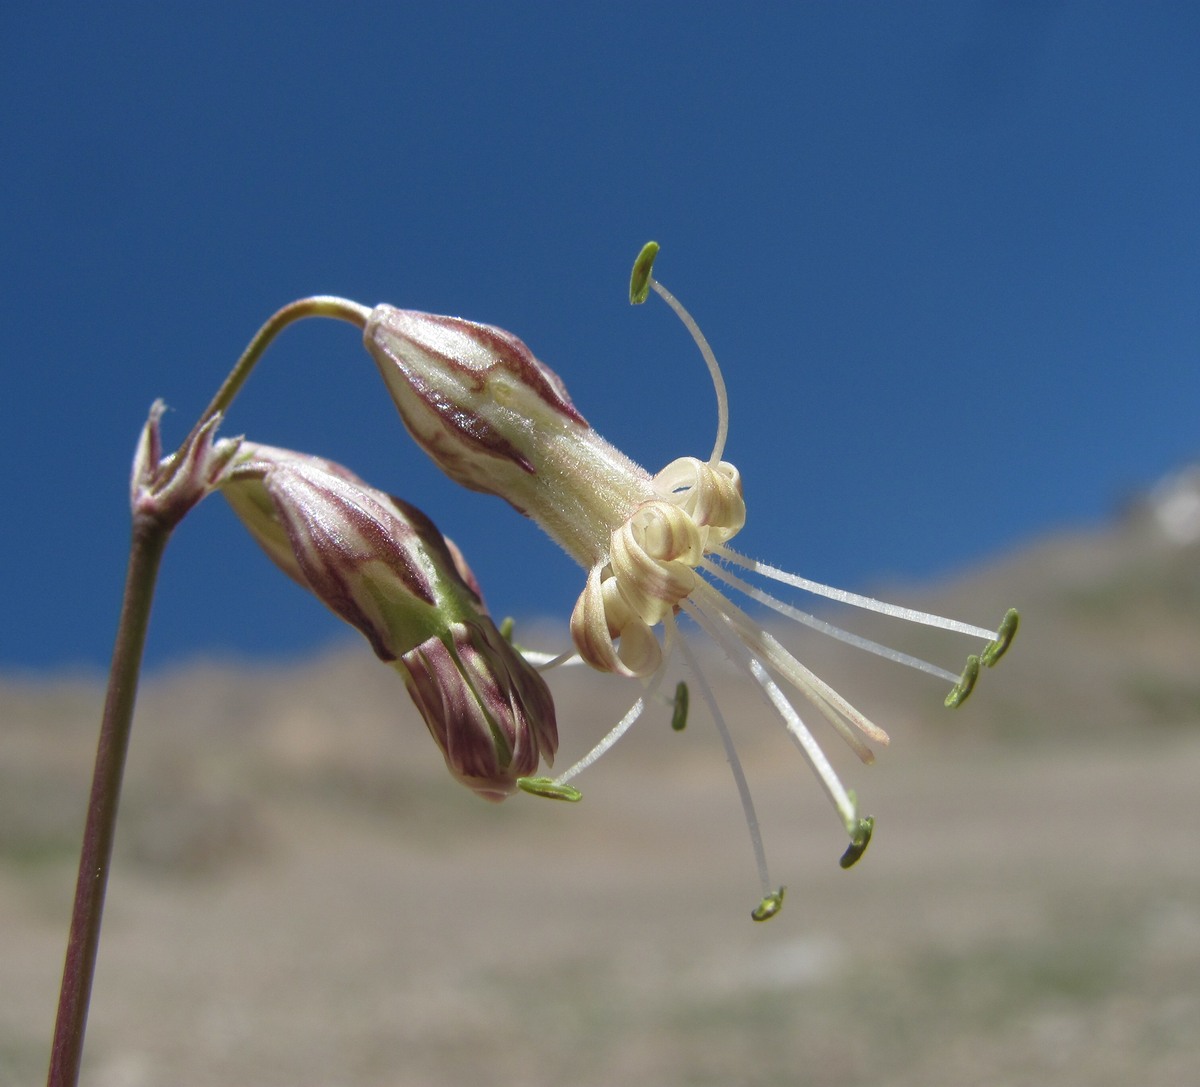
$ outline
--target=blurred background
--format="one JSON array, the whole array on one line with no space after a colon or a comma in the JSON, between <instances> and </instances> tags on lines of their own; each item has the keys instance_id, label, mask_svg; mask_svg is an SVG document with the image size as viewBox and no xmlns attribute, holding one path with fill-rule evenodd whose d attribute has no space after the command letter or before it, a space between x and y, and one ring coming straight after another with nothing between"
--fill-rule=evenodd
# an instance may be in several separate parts
<instances>
[{"instance_id":1,"label":"blurred background","mask_svg":"<svg viewBox=\"0 0 1200 1087\"><path fill-rule=\"evenodd\" d=\"M743 471L751 514L744 549L838 585L937 575L1000 553L1055 527L1100 522L1117 504L1198 455L1198 117L1200 16L1190 6L951 3L757 5L749 12L667 4L568 10L560 5L319 5L300 2L186 10L174 4L8 6L2 19L4 312L0 343L8 384L0 425L12 510L2 544L7 567L0 660L29 668L106 665L125 555L127 462L151 400L168 401L167 437L181 438L257 327L284 302L317 292L464 316L512 329L562 376L581 410L601 433L648 468L710 449L716 417L710 385L690 339L663 305L627 305L628 268L645 239L663 244L657 274L694 312L726 368L733 416L728 455ZM315 320L286 331L229 415L227 431L328 456L419 504L466 549L497 613L566 615L578 591L579 570L500 501L457 492L409 441L351 327ZM148 657L154 665L205 655L284 659L340 637L336 622L275 574L216 501L192 517L168 557Z\"/></svg>"},{"instance_id":2,"label":"blurred background","mask_svg":"<svg viewBox=\"0 0 1200 1087\"><path fill-rule=\"evenodd\" d=\"M991 624L1013 603L1027 620L1012 656L954 716L936 685L806 638L791 643L895 737L873 769L836 759L881 828L863 864L840 872L841 830L765 709L714 661L788 903L771 925L753 926L754 870L720 748L701 712L682 738L653 717L582 782L584 804L485 806L449 780L395 676L268 564L218 500L201 506L171 542L156 603L88 1045L90 1082L747 1084L1190 1083L1200 1078L1200 872L1195 784L1200 768L1200 366L1200 114L1200 16L1190 4L968 3L566 7L562 5L45 5L0 10L0 210L5 498L0 648L0 1083L43 1077L99 705L127 552L128 461L151 400L167 400L166 440L181 438L257 327L281 304L314 292L460 315L510 328L559 373L590 423L651 471L681 454L707 455L716 421L712 389L688 336L661 303L627 306L628 266L648 237L664 246L655 272L692 310L724 364L733 415L727 455L743 472L750 516L741 549L805 575ZM497 615L514 614L541 646L560 647L582 572L501 501L455 490L408 439L351 327L312 320L282 335L231 410L226 432L328 456L419 505L463 546ZM635 696L620 682L573 673L555 678L565 761L581 755ZM953 641L867 622L857 628L957 669L963 650Z\"/></svg>"}]
</instances>

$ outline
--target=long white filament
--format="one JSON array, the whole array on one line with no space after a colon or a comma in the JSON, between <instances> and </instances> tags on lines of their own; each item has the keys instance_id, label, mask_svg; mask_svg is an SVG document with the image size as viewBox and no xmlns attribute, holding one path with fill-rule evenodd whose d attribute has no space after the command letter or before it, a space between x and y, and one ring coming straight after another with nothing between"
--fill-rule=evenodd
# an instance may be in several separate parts
<instances>
[{"instance_id":1,"label":"long white filament","mask_svg":"<svg viewBox=\"0 0 1200 1087\"><path fill-rule=\"evenodd\" d=\"M725 546L714 546L710 552L734 564L774 580L839 602L917 623L991 641L1000 637L998 632L977 626L892 604L810 580L747 557Z\"/></svg>"},{"instance_id":2,"label":"long white filament","mask_svg":"<svg viewBox=\"0 0 1200 1087\"><path fill-rule=\"evenodd\" d=\"M827 708L836 712L826 715L837 730L865 761L872 761L872 757L855 734L846 727L847 721L871 739L884 744L890 742L886 732L872 722L831 686L800 662L775 638L751 620L749 616L707 583L701 583L693 591L693 600L722 617L736 632L747 648L757 654L824 713Z\"/></svg>"},{"instance_id":3,"label":"long white filament","mask_svg":"<svg viewBox=\"0 0 1200 1087\"><path fill-rule=\"evenodd\" d=\"M888 647L838 627L786 603L737 577L716 563L702 558L700 566L713 575L757 602L770 608L778 613L842 642L892 661L926 673L954 684L958 682L960 676L924 660Z\"/></svg>"},{"instance_id":4,"label":"long white filament","mask_svg":"<svg viewBox=\"0 0 1200 1087\"><path fill-rule=\"evenodd\" d=\"M853 830L857 822L856 808L823 751L794 708L760 663L747 650L739 637L727 628L732 622L722 613L713 614L691 601L684 600L680 605L732 659L752 675L764 695L783 720L788 733L798 747L841 816L848 830Z\"/></svg>"},{"instance_id":5,"label":"long white filament","mask_svg":"<svg viewBox=\"0 0 1200 1087\"><path fill-rule=\"evenodd\" d=\"M592 750L566 771L554 779L554 784L559 785L566 783L590 766L604 754L628 731L641 715L648 701L657 690L665 673L665 668L660 667L648 684L642 696L637 699L624 716Z\"/></svg>"},{"instance_id":6,"label":"long white filament","mask_svg":"<svg viewBox=\"0 0 1200 1087\"><path fill-rule=\"evenodd\" d=\"M727 760L734 778L750 835L760 882L764 897L772 893L774 888L770 880L763 842L759 823L748 784L730 732L710 686L707 682L688 642L683 633L678 631L679 644L689 670L705 701L723 744ZM673 626L675 620L668 615L667 622Z\"/></svg>"},{"instance_id":7,"label":"long white filament","mask_svg":"<svg viewBox=\"0 0 1200 1087\"><path fill-rule=\"evenodd\" d=\"M718 407L718 421L715 440L709 463L714 466L720 462L725 447L728 430L728 401L725 383L721 371L711 347L695 321L673 294L651 276L648 284L673 310L691 334L705 361L712 379Z\"/></svg>"},{"instance_id":8,"label":"long white filament","mask_svg":"<svg viewBox=\"0 0 1200 1087\"><path fill-rule=\"evenodd\" d=\"M570 664L582 664L581 660L576 649L572 648L555 655L541 651L526 649L520 649L521 654L527 662L534 666L539 671L548 671L554 668Z\"/></svg>"},{"instance_id":9,"label":"long white filament","mask_svg":"<svg viewBox=\"0 0 1200 1087\"><path fill-rule=\"evenodd\" d=\"M805 667L770 635L746 626L727 610L722 610L722 614L743 640L752 656L761 660L808 700L830 724L863 763L872 763L875 755L854 728L883 745L889 744L889 735L867 718L835 690Z\"/></svg>"}]
</instances>

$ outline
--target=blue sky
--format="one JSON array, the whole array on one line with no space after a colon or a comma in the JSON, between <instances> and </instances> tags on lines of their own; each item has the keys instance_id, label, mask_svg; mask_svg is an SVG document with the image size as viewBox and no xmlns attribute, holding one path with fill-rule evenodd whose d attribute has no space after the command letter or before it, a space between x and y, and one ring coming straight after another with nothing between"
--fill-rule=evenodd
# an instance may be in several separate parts
<instances>
[{"instance_id":1,"label":"blue sky","mask_svg":"<svg viewBox=\"0 0 1200 1087\"><path fill-rule=\"evenodd\" d=\"M807 575L856 588L959 571L1060 527L1100 522L1127 496L1200 452L1200 10L1191 4L950 3L634 4L81 4L6 5L0 15L1 352L7 388L0 411L5 500L0 668L102 667L111 644L126 556L128 460L151 400L168 401L167 440L181 438L258 325L284 302L316 292L464 316L510 328L560 374L592 426L649 468L710 449L715 418L711 386L685 332L656 300L634 310L625 300L628 265L647 238L663 244L656 272L695 314L725 366L733 413L727 456L743 471L750 517L741 549ZM353 328L314 320L286 331L236 402L225 431L329 456L424 508L466 551L497 614L567 614L583 580L573 563L499 500L455 490L408 439ZM269 565L218 498L187 519L167 552L147 655L154 668L202 656L283 659L353 636Z\"/></svg>"}]
</instances>

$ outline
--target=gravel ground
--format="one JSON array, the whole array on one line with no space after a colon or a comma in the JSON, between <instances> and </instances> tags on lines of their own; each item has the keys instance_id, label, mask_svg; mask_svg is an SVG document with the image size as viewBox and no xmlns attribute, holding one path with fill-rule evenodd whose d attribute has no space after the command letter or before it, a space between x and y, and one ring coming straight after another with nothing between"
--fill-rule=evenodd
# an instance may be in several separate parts
<instances>
[{"instance_id":1,"label":"gravel ground","mask_svg":"<svg viewBox=\"0 0 1200 1087\"><path fill-rule=\"evenodd\" d=\"M847 769L879 825L868 855L851 872L840 871L841 830L791 746L747 720L735 690L733 711L777 879L790 888L782 914L762 926L748 919L759 893L737 799L710 725L698 718L681 737L652 719L582 780L586 799L574 806L523 797L492 808L451 783L407 707L400 725L378 709L398 697L388 670L340 662L263 679L208 668L161 680L147 690L137 727L87 1043L85 1082L96 1087L470 1084L577 1085L1057 1085L1180 1087L1200 1082L1200 860L1196 815L1200 729L1105 730L1095 743L1025 743L964 729L953 736L892 717L894 745L868 770ZM5 687L0 823L0 1084L42 1082L61 964L93 730L94 688ZM582 677L559 700L568 760L617 715L627 694Z\"/></svg>"}]
</instances>

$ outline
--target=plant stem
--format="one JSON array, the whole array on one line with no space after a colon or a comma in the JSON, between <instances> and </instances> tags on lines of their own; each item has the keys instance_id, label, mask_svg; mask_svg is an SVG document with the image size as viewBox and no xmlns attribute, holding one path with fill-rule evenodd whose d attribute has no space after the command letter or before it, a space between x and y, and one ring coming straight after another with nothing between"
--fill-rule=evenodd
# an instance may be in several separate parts
<instances>
[{"instance_id":1,"label":"plant stem","mask_svg":"<svg viewBox=\"0 0 1200 1087\"><path fill-rule=\"evenodd\" d=\"M119 798L142 657L157 574L171 528L156 517L135 517L122 609L116 637L92 783L48 1075L48 1087L74 1087L78 1081L88 1009L98 949L102 914L112 851Z\"/></svg>"},{"instance_id":2,"label":"plant stem","mask_svg":"<svg viewBox=\"0 0 1200 1087\"><path fill-rule=\"evenodd\" d=\"M156 401L141 440L133 480L133 532L124 595L111 666L88 808L49 1069L47 1087L74 1087L78 1083L89 1003L93 981L122 780L149 617L158 570L170 533L188 511L210 491L233 450L217 451L212 443L217 414L225 412L270 342L286 326L304 317L335 317L363 328L372 310L342 297L316 296L291 303L275 313L256 334L177 453L160 462L159 418L164 407Z\"/></svg>"},{"instance_id":3,"label":"plant stem","mask_svg":"<svg viewBox=\"0 0 1200 1087\"><path fill-rule=\"evenodd\" d=\"M283 307L269 318L255 335L215 396L198 420L197 427L218 412L225 412L268 345L287 325L308 317L327 317L344 320L360 328L364 327L371 312L371 308L337 296L314 296L295 301Z\"/></svg>"}]
</instances>

